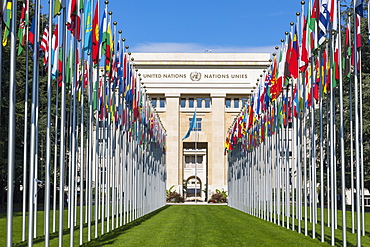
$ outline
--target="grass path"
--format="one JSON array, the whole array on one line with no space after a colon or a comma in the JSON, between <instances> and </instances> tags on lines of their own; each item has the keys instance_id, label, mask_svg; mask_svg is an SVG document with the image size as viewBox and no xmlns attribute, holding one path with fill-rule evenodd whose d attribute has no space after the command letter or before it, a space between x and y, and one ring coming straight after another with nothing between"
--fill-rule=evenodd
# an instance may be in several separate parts
<instances>
[{"instance_id":1,"label":"grass path","mask_svg":"<svg viewBox=\"0 0 370 247\"><path fill-rule=\"evenodd\" d=\"M149 216L145 217L132 225L124 227L106 235L88 244L88 246L108 246L110 245L119 246L218 246L311 246L330 246L329 244L319 242L319 241L276 225L262 220L226 206L216 206L200 205L188 206L180 205L178 206L169 206L158 212Z\"/></svg>"}]
</instances>

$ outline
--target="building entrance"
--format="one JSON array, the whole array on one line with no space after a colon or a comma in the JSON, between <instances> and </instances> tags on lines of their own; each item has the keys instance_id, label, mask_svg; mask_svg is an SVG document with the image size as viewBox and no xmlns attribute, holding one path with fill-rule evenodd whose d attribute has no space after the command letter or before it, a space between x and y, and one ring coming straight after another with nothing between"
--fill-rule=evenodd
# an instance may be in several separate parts
<instances>
[{"instance_id":1,"label":"building entrance","mask_svg":"<svg viewBox=\"0 0 370 247\"><path fill-rule=\"evenodd\" d=\"M208 166L207 157L207 143L203 142L197 142L196 149L195 148L195 142L184 142L183 153L183 195L187 201L207 201L208 197L207 192L207 187L208 175L207 171Z\"/></svg>"}]
</instances>

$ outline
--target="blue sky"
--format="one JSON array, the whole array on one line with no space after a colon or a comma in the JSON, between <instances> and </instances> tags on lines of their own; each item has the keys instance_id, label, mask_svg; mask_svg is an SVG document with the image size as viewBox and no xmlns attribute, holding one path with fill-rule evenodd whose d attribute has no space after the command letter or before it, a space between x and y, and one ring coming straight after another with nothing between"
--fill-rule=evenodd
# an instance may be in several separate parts
<instances>
[{"instance_id":1,"label":"blue sky","mask_svg":"<svg viewBox=\"0 0 370 247\"><path fill-rule=\"evenodd\" d=\"M130 46L130 51L135 52L205 52L205 50L212 50L212 52L264 52L273 53L275 45L280 45L280 40L285 37L284 32L290 30L289 22L296 22L296 13L301 11L301 0L285 0L281 1L273 0L212 0L133 0L129 1L121 0L109 0L108 10L113 12L113 21L118 21L117 29L122 30L123 36L127 40L125 44ZM48 0L41 0L44 12L48 12L47 7ZM101 5L100 10L102 14L104 3L100 0Z\"/></svg>"},{"instance_id":2,"label":"blue sky","mask_svg":"<svg viewBox=\"0 0 370 247\"><path fill-rule=\"evenodd\" d=\"M270 0L234 0L228 1L212 0L161 0L151 1L147 0L133 1L111 0L107 8L113 12L113 20L118 22L117 28L123 32L123 37L127 39L126 45L129 45L132 52L203 52L208 49L214 52L273 52L273 47L280 44L280 39L284 38L284 32L290 29L289 23L296 21L296 13L301 11L301 0L286 0L282 1Z\"/></svg>"}]
</instances>

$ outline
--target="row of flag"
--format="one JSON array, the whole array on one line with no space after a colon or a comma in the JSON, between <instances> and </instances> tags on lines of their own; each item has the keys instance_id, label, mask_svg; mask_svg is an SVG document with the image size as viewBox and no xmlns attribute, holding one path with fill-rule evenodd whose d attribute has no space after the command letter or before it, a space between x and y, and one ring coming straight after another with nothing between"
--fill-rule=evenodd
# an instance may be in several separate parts
<instances>
[{"instance_id":1,"label":"row of flag","mask_svg":"<svg viewBox=\"0 0 370 247\"><path fill-rule=\"evenodd\" d=\"M306 2L302 1L302 12L297 14L297 21L291 24L291 29L271 57L271 63L258 79L256 87L242 110L228 130L225 145L225 153L228 159L228 171L229 205L252 215L307 235L309 228L313 239L318 238L323 242L330 241L332 246L336 245L339 233L336 229L342 228L341 238L343 247L350 243L362 247L362 237L366 235L365 222L365 177L366 157L364 157L361 52L361 23L364 18L364 4L362 0L354 0L347 7L339 0L311 0ZM344 106L344 99L349 99L349 106ZM342 10L346 7L347 12L342 16ZM349 127L345 128L345 115ZM368 11L368 24L370 16Z\"/></svg>"},{"instance_id":2,"label":"row of flag","mask_svg":"<svg viewBox=\"0 0 370 247\"><path fill-rule=\"evenodd\" d=\"M340 39L338 29L343 27L338 26L338 2L333 0L315 0L312 4L309 0L306 14L302 13L301 18L294 24L279 48L279 54L273 54L271 66L261 75L256 88L240 114L229 129L225 143L225 153L231 150L234 144L243 137L248 150L264 141L265 137L272 135L278 130L292 121L292 117L302 117L304 108L308 109L313 106L312 99L316 102L330 92L331 88L336 88L339 82L340 65L342 66L344 78L351 76L351 69L355 64L353 53L358 51L361 47L360 25L363 14L362 2L356 1L356 24L352 33L350 19L345 26L345 34L342 41L343 49L339 47ZM359 59L357 59L357 68L360 69ZM353 35L356 35L356 45L354 41ZM342 65L339 61L340 56L342 57ZM283 91L288 88L289 94Z\"/></svg>"},{"instance_id":3,"label":"row of flag","mask_svg":"<svg viewBox=\"0 0 370 247\"><path fill-rule=\"evenodd\" d=\"M12 57L12 65L19 56L26 56L26 63L33 63L33 71L28 71L29 66L25 66L26 74L32 74L32 99L28 99L29 96L26 89L25 102L25 110L30 100L31 124L26 113L24 130L25 136L24 146L23 181L23 203L22 240L27 241L32 247L34 238L40 235L37 228L38 214L36 207L38 201L36 181L41 181L45 192L44 201L44 230L45 246L56 245L50 238L50 231L59 231L58 246L64 246L63 239L65 234L64 215L64 197L68 198L68 228L70 232L70 246L74 245L74 228L78 217L76 209L80 207L80 215L79 244L86 242L85 233L87 227L87 241L91 241L93 234L97 239L99 225L103 234L138 218L162 206L165 201L165 190L166 170L164 158L166 151L166 132L144 88L141 84L141 79L121 32L117 30L117 23L113 21L112 12L108 11L108 0L103 8L101 0L56 0L48 1L47 6L41 6L40 0L24 0L18 7L15 0L2 0L0 18L3 29L1 50L6 46L10 46ZM39 88L40 74L47 76L47 126L41 125L38 120ZM12 211L13 203L8 203L7 247L13 244L13 218ZM39 166L39 149L45 147L38 145L41 132L46 133L45 164ZM55 110L54 136L51 132L51 110ZM8 163L9 171L14 170L15 164L9 159ZM56 144L54 148L55 158L51 157L52 143ZM39 14L41 7L49 10L43 15ZM13 191L9 191L8 201L12 202ZM9 125L9 136L16 130ZM59 209L59 220L56 219L57 205ZM10 73L15 76L15 68L11 68ZM13 145L13 141L9 138L9 148ZM10 83L11 89L14 85L15 80ZM10 111L9 119L14 117ZM9 157L15 154L9 151ZM25 81L26 87L31 82ZM45 131L38 131L45 126ZM9 172L8 177L15 176Z\"/></svg>"},{"instance_id":4,"label":"row of flag","mask_svg":"<svg viewBox=\"0 0 370 247\"><path fill-rule=\"evenodd\" d=\"M69 0L66 26L70 33L68 38L70 45L63 44L60 13L65 6L65 1L55 0L52 17L56 24L53 29L46 24L43 31L39 48L43 53L43 64L46 71L49 59L51 59L51 67L52 79L58 79L60 87L63 79L61 74L65 66L66 75L65 82L68 90L74 80L79 94L81 94L82 86L90 86L94 88L93 102L94 108L97 112L100 119L106 118L110 115L111 122L128 130L133 130L131 124L137 120L144 121L144 126L155 126L159 133L154 133L148 128L147 132L157 135L156 138L164 143L164 131L159 127L160 123L148 101L143 100L143 89L140 89L140 79L131 62L129 56L125 50L124 43L112 29L112 18L108 11L108 4L104 9L101 15L99 1L88 0L84 1ZM22 4L22 10L19 18L18 39L18 56L23 53L27 44L34 45L35 40L34 29L34 16L30 22L29 12L30 4L29 0L25 0ZM5 24L5 28L3 36L3 46L7 45L9 33L12 4L12 0L7 0L4 4L3 20ZM124 97L126 107L119 105L115 97L108 99L108 90L117 91ZM99 74L97 69L92 69L104 66L104 72ZM132 121L128 124L129 112L133 114ZM64 63L62 53L67 52L67 59ZM78 41L78 46L72 49L74 41ZM104 86L103 80L109 82Z\"/></svg>"}]
</instances>

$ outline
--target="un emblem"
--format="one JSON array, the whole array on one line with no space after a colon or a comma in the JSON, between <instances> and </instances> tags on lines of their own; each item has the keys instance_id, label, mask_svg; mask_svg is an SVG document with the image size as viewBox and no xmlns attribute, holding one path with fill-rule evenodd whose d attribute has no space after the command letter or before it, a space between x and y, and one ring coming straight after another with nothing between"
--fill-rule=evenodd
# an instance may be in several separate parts
<instances>
[{"instance_id":1,"label":"un emblem","mask_svg":"<svg viewBox=\"0 0 370 247\"><path fill-rule=\"evenodd\" d=\"M201 73L199 72L191 72L190 75L190 79L193 81L199 81L201 78Z\"/></svg>"}]
</instances>

